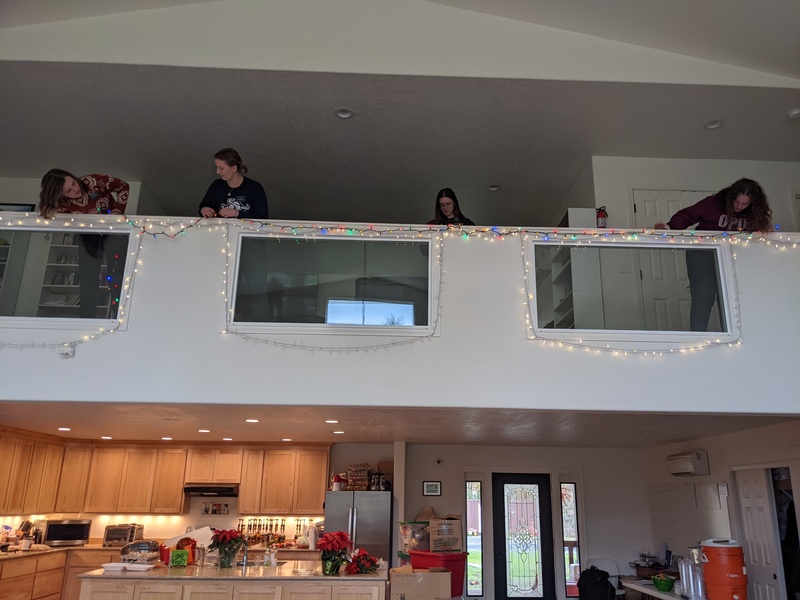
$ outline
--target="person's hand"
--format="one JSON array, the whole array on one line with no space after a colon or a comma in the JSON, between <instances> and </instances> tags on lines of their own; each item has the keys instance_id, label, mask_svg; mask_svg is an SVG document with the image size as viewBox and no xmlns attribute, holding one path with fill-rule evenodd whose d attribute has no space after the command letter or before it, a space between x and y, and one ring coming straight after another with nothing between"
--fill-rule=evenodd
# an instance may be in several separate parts
<instances>
[{"instance_id":1,"label":"person's hand","mask_svg":"<svg viewBox=\"0 0 800 600\"><path fill-rule=\"evenodd\" d=\"M226 207L219 210L219 216L225 218L236 218L239 214L239 210L232 208Z\"/></svg>"},{"instance_id":2,"label":"person's hand","mask_svg":"<svg viewBox=\"0 0 800 600\"><path fill-rule=\"evenodd\" d=\"M215 211L210 207L203 207L200 211L201 216L208 218L216 217L217 215Z\"/></svg>"},{"instance_id":3,"label":"person's hand","mask_svg":"<svg viewBox=\"0 0 800 600\"><path fill-rule=\"evenodd\" d=\"M658 222L652 227L655 229L670 229L669 225L663 222Z\"/></svg>"}]
</instances>

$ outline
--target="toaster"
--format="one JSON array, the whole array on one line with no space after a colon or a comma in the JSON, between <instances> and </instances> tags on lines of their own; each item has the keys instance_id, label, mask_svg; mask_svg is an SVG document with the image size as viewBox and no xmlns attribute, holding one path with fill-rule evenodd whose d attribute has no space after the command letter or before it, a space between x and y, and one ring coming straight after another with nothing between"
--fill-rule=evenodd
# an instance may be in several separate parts
<instances>
[{"instance_id":1,"label":"toaster","mask_svg":"<svg viewBox=\"0 0 800 600\"><path fill-rule=\"evenodd\" d=\"M109 524L105 528L102 546L124 546L132 542L143 539L143 525L132 523L130 524Z\"/></svg>"}]
</instances>

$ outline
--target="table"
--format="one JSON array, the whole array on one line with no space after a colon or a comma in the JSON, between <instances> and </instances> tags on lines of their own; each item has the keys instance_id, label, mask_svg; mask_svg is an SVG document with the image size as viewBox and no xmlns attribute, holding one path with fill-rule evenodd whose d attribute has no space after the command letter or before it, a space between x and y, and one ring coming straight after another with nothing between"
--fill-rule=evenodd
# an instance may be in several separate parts
<instances>
[{"instance_id":1,"label":"table","mask_svg":"<svg viewBox=\"0 0 800 600\"><path fill-rule=\"evenodd\" d=\"M662 592L658 590L647 580L623 580L622 583L623 587L639 592L645 596L662 600L684 600L683 596L675 591L675 587L671 592ZM696 598L696 597L691 600L706 600L703 598Z\"/></svg>"}]
</instances>

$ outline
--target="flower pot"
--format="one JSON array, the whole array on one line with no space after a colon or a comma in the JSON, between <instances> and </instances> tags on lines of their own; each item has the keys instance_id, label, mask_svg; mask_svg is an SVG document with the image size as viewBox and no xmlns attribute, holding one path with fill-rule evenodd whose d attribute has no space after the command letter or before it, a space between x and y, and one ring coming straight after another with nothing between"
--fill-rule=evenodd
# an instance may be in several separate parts
<instances>
[{"instance_id":1,"label":"flower pot","mask_svg":"<svg viewBox=\"0 0 800 600\"><path fill-rule=\"evenodd\" d=\"M338 576L341 567L343 563L343 561L339 559L322 559L322 574L326 576Z\"/></svg>"},{"instance_id":2,"label":"flower pot","mask_svg":"<svg viewBox=\"0 0 800 600\"><path fill-rule=\"evenodd\" d=\"M219 568L229 568L233 567L236 555L238 548L226 549L219 548Z\"/></svg>"}]
</instances>

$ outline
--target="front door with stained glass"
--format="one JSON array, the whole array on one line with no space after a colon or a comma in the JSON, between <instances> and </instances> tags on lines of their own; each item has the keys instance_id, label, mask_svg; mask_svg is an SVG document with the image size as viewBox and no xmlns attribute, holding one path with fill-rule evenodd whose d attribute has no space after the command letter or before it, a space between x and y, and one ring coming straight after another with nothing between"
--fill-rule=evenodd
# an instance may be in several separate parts
<instances>
[{"instance_id":1,"label":"front door with stained glass","mask_svg":"<svg viewBox=\"0 0 800 600\"><path fill-rule=\"evenodd\" d=\"M494 473L492 478L493 513L494 528L495 599L526 598L552 599L556 598L550 484L550 475L506 473Z\"/></svg>"}]
</instances>

